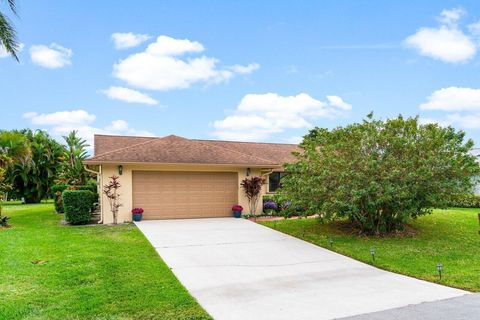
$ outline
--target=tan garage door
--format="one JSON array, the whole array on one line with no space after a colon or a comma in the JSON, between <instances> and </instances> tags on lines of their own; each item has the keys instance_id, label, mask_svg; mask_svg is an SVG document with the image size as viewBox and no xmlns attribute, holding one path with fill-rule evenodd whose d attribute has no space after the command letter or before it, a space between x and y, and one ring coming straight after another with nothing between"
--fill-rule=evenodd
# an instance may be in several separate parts
<instances>
[{"instance_id":1,"label":"tan garage door","mask_svg":"<svg viewBox=\"0 0 480 320\"><path fill-rule=\"evenodd\" d=\"M231 207L238 202L238 182L237 173L223 172L159 172L133 171L133 207L140 207L144 209L144 219L194 218L203 217L220 217L231 216Z\"/></svg>"}]
</instances>

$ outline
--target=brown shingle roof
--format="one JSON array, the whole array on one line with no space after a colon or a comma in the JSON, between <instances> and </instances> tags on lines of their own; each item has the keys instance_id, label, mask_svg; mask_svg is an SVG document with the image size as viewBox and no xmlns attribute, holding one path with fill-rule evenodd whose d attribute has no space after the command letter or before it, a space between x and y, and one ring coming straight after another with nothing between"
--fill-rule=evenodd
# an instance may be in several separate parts
<instances>
[{"instance_id":1,"label":"brown shingle roof","mask_svg":"<svg viewBox=\"0 0 480 320\"><path fill-rule=\"evenodd\" d=\"M291 152L297 150L297 146L292 144L260 143L187 139L173 135L161 138L155 137L138 137L95 135L95 152L94 156L86 160L85 164L102 163L134 162L143 163L174 163L197 164L232 164L258 166L275 167L294 160Z\"/></svg>"}]
</instances>

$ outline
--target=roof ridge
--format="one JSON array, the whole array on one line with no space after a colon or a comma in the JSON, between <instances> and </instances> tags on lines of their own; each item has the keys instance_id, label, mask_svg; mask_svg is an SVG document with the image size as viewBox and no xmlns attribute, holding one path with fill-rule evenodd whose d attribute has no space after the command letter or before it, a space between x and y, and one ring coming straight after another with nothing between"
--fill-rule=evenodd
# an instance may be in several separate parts
<instances>
[{"instance_id":1,"label":"roof ridge","mask_svg":"<svg viewBox=\"0 0 480 320\"><path fill-rule=\"evenodd\" d=\"M234 143L253 144L260 144L279 145L285 145L298 146L298 144L287 143L269 142L262 142L244 141L225 140L219 140L201 139L190 139L193 140L200 141L213 142L217 142Z\"/></svg>"},{"instance_id":2,"label":"roof ridge","mask_svg":"<svg viewBox=\"0 0 480 320\"><path fill-rule=\"evenodd\" d=\"M160 140L164 138L156 137L152 137L151 139L146 141L134 144L129 146L123 147L106 152L98 155L95 155L91 158L89 159L92 159L106 155L110 154L111 153L127 149L134 147L152 142L155 140Z\"/></svg>"},{"instance_id":3,"label":"roof ridge","mask_svg":"<svg viewBox=\"0 0 480 320\"><path fill-rule=\"evenodd\" d=\"M271 164L278 164L270 160L256 156L247 154L242 152L221 146L219 146L209 143L206 142L209 140L197 140L193 139L189 141L191 141L194 140L202 144L207 144L210 146L217 148L219 148L240 154L244 156L251 157L264 161Z\"/></svg>"}]
</instances>

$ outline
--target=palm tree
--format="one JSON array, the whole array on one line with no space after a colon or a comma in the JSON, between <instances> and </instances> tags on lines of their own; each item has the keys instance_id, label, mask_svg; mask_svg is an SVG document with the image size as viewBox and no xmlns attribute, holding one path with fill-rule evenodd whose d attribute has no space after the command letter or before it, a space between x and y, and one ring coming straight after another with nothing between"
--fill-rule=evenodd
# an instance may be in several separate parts
<instances>
[{"instance_id":1,"label":"palm tree","mask_svg":"<svg viewBox=\"0 0 480 320\"><path fill-rule=\"evenodd\" d=\"M67 136L63 136L66 143L63 156L63 160L64 160L59 180L70 185L84 185L87 181L89 177L89 173L85 169L82 162L88 155L86 148L89 146L86 141L77 135L77 131L73 130Z\"/></svg>"},{"instance_id":2,"label":"palm tree","mask_svg":"<svg viewBox=\"0 0 480 320\"><path fill-rule=\"evenodd\" d=\"M9 18L2 12L0 12L0 44L2 44L6 51L12 55L18 62L19 60L17 54L20 48L20 44L17 40L16 32ZM13 14L18 16L17 11L15 0L7 0L8 5ZM5 0L0 0L1 5Z\"/></svg>"}]
</instances>

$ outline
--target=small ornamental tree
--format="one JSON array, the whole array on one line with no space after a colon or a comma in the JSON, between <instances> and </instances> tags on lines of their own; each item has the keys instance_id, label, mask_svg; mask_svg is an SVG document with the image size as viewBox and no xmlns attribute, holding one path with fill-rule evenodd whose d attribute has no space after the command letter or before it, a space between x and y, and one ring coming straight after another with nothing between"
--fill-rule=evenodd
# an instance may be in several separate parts
<instances>
[{"instance_id":1,"label":"small ornamental tree","mask_svg":"<svg viewBox=\"0 0 480 320\"><path fill-rule=\"evenodd\" d=\"M256 216L256 211L258 204L260 196L262 186L264 182L264 178L260 177L255 177L247 178L241 181L241 185L248 200L249 204L249 213Z\"/></svg>"},{"instance_id":2,"label":"small ornamental tree","mask_svg":"<svg viewBox=\"0 0 480 320\"><path fill-rule=\"evenodd\" d=\"M119 207L123 206L119 202L120 194L118 194L118 190L121 186L119 181L119 177L114 175L110 177L110 181L105 185L103 191L106 196L107 196L112 214L113 218L113 224L117 224L118 215Z\"/></svg>"},{"instance_id":3,"label":"small ornamental tree","mask_svg":"<svg viewBox=\"0 0 480 320\"><path fill-rule=\"evenodd\" d=\"M306 135L300 145L301 152L295 153L297 159L295 163L287 164L285 170L291 173L282 179L283 186L280 193L307 210L307 214L319 214L321 220L347 219L366 234L380 234L402 229L408 220L431 212L432 208L446 208L458 194L472 193L472 177L479 174L480 168L474 156L469 154L474 142L465 139L465 134L450 127L442 127L436 124L419 124L418 117L405 119L401 116L386 121L375 120L371 114L363 122L333 129L315 128Z\"/></svg>"}]
</instances>

